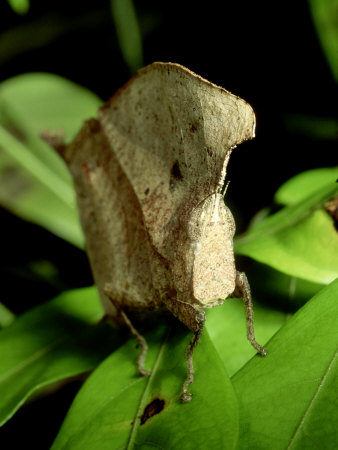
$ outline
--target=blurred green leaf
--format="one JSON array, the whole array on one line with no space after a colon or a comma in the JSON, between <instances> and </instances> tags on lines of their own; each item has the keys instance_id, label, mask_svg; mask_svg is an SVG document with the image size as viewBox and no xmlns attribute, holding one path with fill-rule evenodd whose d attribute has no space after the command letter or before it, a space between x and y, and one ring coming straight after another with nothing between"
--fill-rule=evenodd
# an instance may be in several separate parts
<instances>
[{"instance_id":1,"label":"blurred green leaf","mask_svg":"<svg viewBox=\"0 0 338 450\"><path fill-rule=\"evenodd\" d=\"M99 364L112 350L119 342L118 337L111 327L97 324L103 313L95 287L93 287L66 292L53 300L26 313L18 318L9 326L0 331L0 424L4 424L32 394L42 387L91 370Z\"/></svg>"},{"instance_id":2,"label":"blurred green leaf","mask_svg":"<svg viewBox=\"0 0 338 450\"><path fill-rule=\"evenodd\" d=\"M46 164L53 168L59 176L68 181L70 176L63 162L56 153L41 140L40 133L44 130L64 130L66 142L72 140L86 119L97 116L97 109L102 103L100 99L88 90L68 80L53 74L43 73L29 73L6 80L0 84L0 116L1 124L19 141L31 147L30 151Z\"/></svg>"},{"instance_id":3,"label":"blurred green leaf","mask_svg":"<svg viewBox=\"0 0 338 450\"><path fill-rule=\"evenodd\" d=\"M83 247L83 238L75 205L75 194L70 183L64 181L46 165L41 162L28 148L17 140L0 125L0 204L18 216L42 226L57 235L80 247Z\"/></svg>"},{"instance_id":4,"label":"blurred green leaf","mask_svg":"<svg viewBox=\"0 0 338 450\"><path fill-rule=\"evenodd\" d=\"M309 0L309 4L315 26L323 49L331 69L334 79L338 82L338 28L337 24L338 10L338 4L337 0Z\"/></svg>"},{"instance_id":5,"label":"blurred green leaf","mask_svg":"<svg viewBox=\"0 0 338 450\"><path fill-rule=\"evenodd\" d=\"M283 119L287 130L293 133L306 136L308 138L316 140L336 140L338 132L338 124L336 118L325 117L316 117L303 114L286 114Z\"/></svg>"},{"instance_id":6,"label":"blurred green leaf","mask_svg":"<svg viewBox=\"0 0 338 450\"><path fill-rule=\"evenodd\" d=\"M252 260L247 266L246 273L250 282L251 288L256 298L274 308L282 308L288 311L294 311L303 305L321 289L326 285L322 283L316 283L289 275L279 271L267 265Z\"/></svg>"},{"instance_id":7,"label":"blurred green leaf","mask_svg":"<svg viewBox=\"0 0 338 450\"><path fill-rule=\"evenodd\" d=\"M195 381L191 389L194 396L189 404L180 404L179 396L186 373L184 352L192 333L176 322L173 327L160 327L146 335L149 343L149 351L146 366L152 370L152 374L149 378L139 377L136 373L135 361L138 354L134 343L130 341L105 360L86 382L75 399L71 407L52 448L57 449L81 449L85 448L98 449L145 448L177 448L181 449L208 448L232 449L236 447L238 427L237 404L230 381L206 331L197 347L194 356L196 372ZM158 408L152 417L145 414L146 406L157 400L164 409Z\"/></svg>"},{"instance_id":8,"label":"blurred green leaf","mask_svg":"<svg viewBox=\"0 0 338 450\"><path fill-rule=\"evenodd\" d=\"M207 311L207 326L210 337L230 377L235 373L250 359L257 353L247 339L246 322L246 318L244 304L242 299L235 299L228 298L222 306L216 307ZM280 311L263 307L255 302L254 307L254 320L256 339L262 346L272 337L285 322L287 318L286 314Z\"/></svg>"},{"instance_id":9,"label":"blurred green leaf","mask_svg":"<svg viewBox=\"0 0 338 450\"><path fill-rule=\"evenodd\" d=\"M326 201L338 194L338 186L334 179L328 179L327 184L299 201L284 208L261 222L257 226L235 240L235 248L236 252L250 257L289 275L316 283L327 284L338 276L338 236L330 216L321 208Z\"/></svg>"},{"instance_id":10,"label":"blurred green leaf","mask_svg":"<svg viewBox=\"0 0 338 450\"><path fill-rule=\"evenodd\" d=\"M94 94L61 77L49 74L26 74L7 80L0 85L0 204L25 219L43 226L52 232L78 246L83 247L83 236L79 224L75 202L75 195L70 175L64 163L54 150L41 140L40 133L44 130L64 130L67 141L72 139L81 126L84 119L95 115L100 101Z\"/></svg>"},{"instance_id":11,"label":"blurred green leaf","mask_svg":"<svg viewBox=\"0 0 338 450\"><path fill-rule=\"evenodd\" d=\"M0 328L3 328L11 324L15 319L15 315L2 303L0 303Z\"/></svg>"},{"instance_id":12,"label":"blurred green leaf","mask_svg":"<svg viewBox=\"0 0 338 450\"><path fill-rule=\"evenodd\" d=\"M7 0L13 11L17 13L18 14L23 15L27 13L30 7L30 1L28 0Z\"/></svg>"},{"instance_id":13,"label":"blurred green leaf","mask_svg":"<svg viewBox=\"0 0 338 450\"><path fill-rule=\"evenodd\" d=\"M118 40L123 57L132 75L137 70L143 66L142 41L138 22L134 6L132 0L110 0L112 14L114 21Z\"/></svg>"},{"instance_id":14,"label":"blurred green leaf","mask_svg":"<svg viewBox=\"0 0 338 450\"><path fill-rule=\"evenodd\" d=\"M335 167L331 168L323 168L315 169L300 173L287 181L276 191L274 199L277 204L290 205L300 202L304 199L312 194L315 194L317 190L324 188L331 179L333 182L338 179L338 168Z\"/></svg>"},{"instance_id":15,"label":"blurred green leaf","mask_svg":"<svg viewBox=\"0 0 338 450\"><path fill-rule=\"evenodd\" d=\"M257 298L266 302L275 307L280 306L286 307L293 310L297 309L305 303L310 298L323 288L325 284L306 280L280 271L267 265L254 261L247 265L246 271L253 291ZM300 202L307 197L326 186L329 180L333 181L338 178L338 168L321 168L307 171L299 174L284 183L277 191L274 198L276 204L291 205ZM268 210L262 210L256 215L251 223L251 228L254 229L258 224L266 219L268 214ZM313 228L315 233L315 223L313 223Z\"/></svg>"},{"instance_id":16,"label":"blurred green leaf","mask_svg":"<svg viewBox=\"0 0 338 450\"><path fill-rule=\"evenodd\" d=\"M338 441L338 405L337 401L338 383L338 279L321 291L289 320L272 339L267 345L269 355L265 358L255 357L233 377L233 383L240 402L240 416L241 424L238 449L280 450L289 449L335 449Z\"/></svg>"}]
</instances>

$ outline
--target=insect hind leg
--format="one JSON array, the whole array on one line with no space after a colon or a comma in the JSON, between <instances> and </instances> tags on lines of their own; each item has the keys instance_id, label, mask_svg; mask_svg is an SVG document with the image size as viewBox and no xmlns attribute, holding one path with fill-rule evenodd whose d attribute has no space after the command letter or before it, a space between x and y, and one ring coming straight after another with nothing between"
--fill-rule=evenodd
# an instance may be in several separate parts
<instances>
[{"instance_id":1,"label":"insect hind leg","mask_svg":"<svg viewBox=\"0 0 338 450\"><path fill-rule=\"evenodd\" d=\"M140 349L137 361L137 365L138 373L142 376L149 376L151 373L151 371L145 369L144 366L147 353L148 347L146 340L138 331L134 326L126 313L121 306L121 305L117 300L111 285L107 283L104 288L104 293L110 300L116 308L123 322L128 328L132 335L136 340L140 347Z\"/></svg>"}]
</instances>

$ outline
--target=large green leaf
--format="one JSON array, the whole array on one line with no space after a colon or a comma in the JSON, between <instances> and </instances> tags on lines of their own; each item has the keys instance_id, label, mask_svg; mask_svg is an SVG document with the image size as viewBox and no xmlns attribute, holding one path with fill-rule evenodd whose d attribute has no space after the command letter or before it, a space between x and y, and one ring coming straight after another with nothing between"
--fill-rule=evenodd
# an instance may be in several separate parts
<instances>
[{"instance_id":1,"label":"large green leaf","mask_svg":"<svg viewBox=\"0 0 338 450\"><path fill-rule=\"evenodd\" d=\"M263 359L254 358L233 377L233 383L240 401L240 430L239 449L275 450L294 449L304 450L317 448L324 449L335 449L338 441L338 405L337 401L338 383L338 279L323 289L288 321L267 345L269 356Z\"/></svg>"},{"instance_id":2,"label":"large green leaf","mask_svg":"<svg viewBox=\"0 0 338 450\"><path fill-rule=\"evenodd\" d=\"M83 237L79 225L75 203L75 196L70 175L67 168L57 153L41 140L40 133L44 130L63 130L67 141L74 137L84 120L91 116L95 116L97 109L101 102L95 95L83 88L56 75L41 73L24 74L8 80L0 84L0 204L25 219L43 226L54 233L79 246L83 246Z\"/></svg>"},{"instance_id":3,"label":"large green leaf","mask_svg":"<svg viewBox=\"0 0 338 450\"><path fill-rule=\"evenodd\" d=\"M119 341L112 328L106 325L96 325L102 314L102 310L95 287L66 292L53 300L26 313L15 320L12 324L0 331L0 425L8 420L30 395L40 388L75 375L91 370L108 355Z\"/></svg>"},{"instance_id":4,"label":"large green leaf","mask_svg":"<svg viewBox=\"0 0 338 450\"><path fill-rule=\"evenodd\" d=\"M271 266L276 269L289 275L313 282L327 284L338 276L338 236L331 218L322 208L325 201L338 194L338 186L334 177L330 177L325 185L305 197L301 196L300 201L287 206L280 211L264 220L245 234L235 240L235 250L239 253L253 258L260 262Z\"/></svg>"},{"instance_id":5,"label":"large green leaf","mask_svg":"<svg viewBox=\"0 0 338 450\"><path fill-rule=\"evenodd\" d=\"M195 352L195 381L192 388L193 398L189 404L181 404L179 400L180 391L186 374L184 352L192 333L178 323L170 327L161 327L147 334L148 342L150 347L146 367L153 370L150 378L141 378L136 374L135 361L137 354L134 342L130 341L105 360L86 382L73 403L52 448L57 449L96 449L147 448L178 449L214 448L231 449L236 447L238 428L237 401L223 365L208 336L205 332Z\"/></svg>"}]
</instances>

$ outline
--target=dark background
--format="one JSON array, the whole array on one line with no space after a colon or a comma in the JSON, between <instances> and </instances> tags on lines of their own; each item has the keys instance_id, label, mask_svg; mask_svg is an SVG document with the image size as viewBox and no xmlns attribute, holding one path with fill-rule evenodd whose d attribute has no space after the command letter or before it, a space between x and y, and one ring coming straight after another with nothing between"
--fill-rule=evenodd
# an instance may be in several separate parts
<instances>
[{"instance_id":1,"label":"dark background","mask_svg":"<svg viewBox=\"0 0 338 450\"><path fill-rule=\"evenodd\" d=\"M177 62L248 101L254 108L257 118L256 139L243 144L233 152L228 169L228 177L231 181L227 196L235 216L239 232L243 231L251 217L261 208L271 205L275 190L291 176L308 169L337 164L336 142L304 133L289 121L289 114L332 118L336 113L335 84L318 39L307 2L302 0L278 2L264 1L219 1L197 2L172 0L168 2L135 0L134 4L143 36L144 65L157 61ZM53 72L85 86L106 100L130 77L131 73L124 61L119 47L108 1L73 2L63 0L51 1L33 0L28 14L21 16L14 13L4 0L0 5L0 42L5 36L9 43L8 48L0 54L0 82L15 75L33 71ZM34 225L28 224L5 211L0 211L2 262L1 263L3 302L17 314L52 297L63 289L92 284L91 277L86 258L82 252ZM0 442L11 442L6 448L21 448L23 444L36 448L48 448L78 387L76 382L63 390L63 394L40 400L22 409L0 432ZM28 267L32 260L48 260L55 268L54 282L44 281Z\"/></svg>"}]
</instances>

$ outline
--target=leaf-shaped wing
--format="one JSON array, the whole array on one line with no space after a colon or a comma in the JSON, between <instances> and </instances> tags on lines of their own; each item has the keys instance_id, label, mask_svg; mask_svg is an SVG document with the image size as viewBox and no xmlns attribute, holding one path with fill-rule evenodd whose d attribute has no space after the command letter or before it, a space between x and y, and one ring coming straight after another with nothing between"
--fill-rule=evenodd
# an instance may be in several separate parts
<instances>
[{"instance_id":1,"label":"leaf-shaped wing","mask_svg":"<svg viewBox=\"0 0 338 450\"><path fill-rule=\"evenodd\" d=\"M232 149L241 142L254 137L255 117L252 109L245 101L196 75L180 65L171 63L154 63L144 68L112 97L100 110L100 119L105 133L120 164L131 183L141 205L145 224L156 247L163 255L163 248L178 216L188 219L189 211L211 194L219 191L224 182L226 166Z\"/></svg>"}]
</instances>

